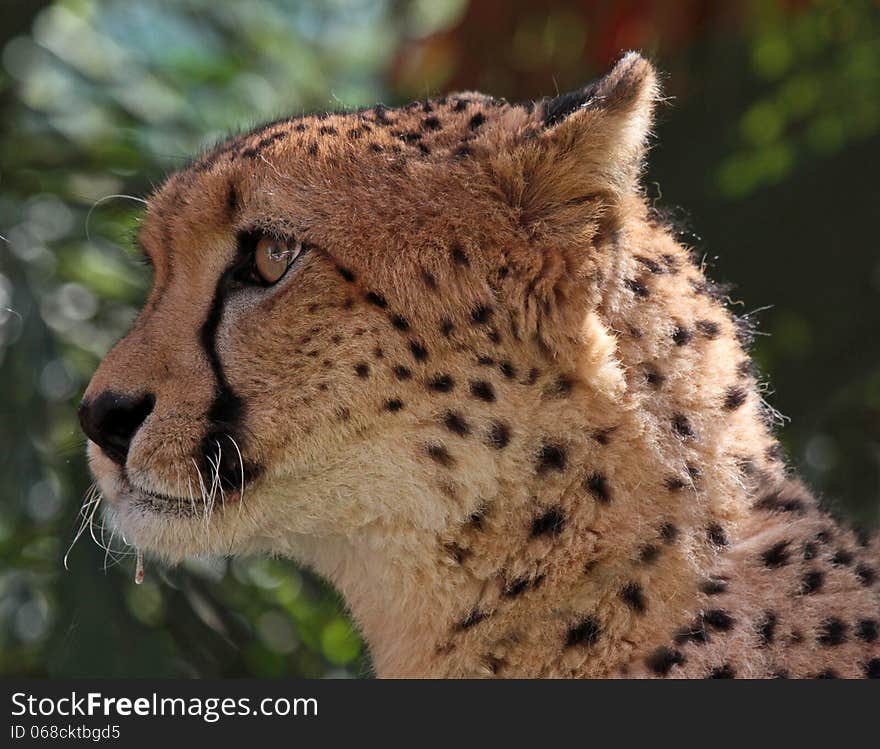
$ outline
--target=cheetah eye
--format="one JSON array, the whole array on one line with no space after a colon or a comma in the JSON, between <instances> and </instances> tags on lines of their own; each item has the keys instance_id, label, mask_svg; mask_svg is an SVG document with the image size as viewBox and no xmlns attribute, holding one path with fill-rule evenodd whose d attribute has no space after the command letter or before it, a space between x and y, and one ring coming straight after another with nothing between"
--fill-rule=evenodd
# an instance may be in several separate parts
<instances>
[{"instance_id":1,"label":"cheetah eye","mask_svg":"<svg viewBox=\"0 0 880 749\"><path fill-rule=\"evenodd\" d=\"M272 285L281 280L294 262L305 250L303 244L292 238L286 239L263 235L255 243L251 272L254 282L264 285Z\"/></svg>"}]
</instances>

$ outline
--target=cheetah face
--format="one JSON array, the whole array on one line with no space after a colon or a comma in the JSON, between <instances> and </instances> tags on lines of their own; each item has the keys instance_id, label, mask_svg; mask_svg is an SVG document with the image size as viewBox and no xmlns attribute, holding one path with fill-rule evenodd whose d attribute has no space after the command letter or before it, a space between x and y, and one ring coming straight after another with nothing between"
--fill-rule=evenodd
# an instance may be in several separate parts
<instances>
[{"instance_id":1,"label":"cheetah face","mask_svg":"<svg viewBox=\"0 0 880 749\"><path fill-rule=\"evenodd\" d=\"M654 73L643 59L631 54L600 82L578 92L532 105L512 105L473 93L405 106L282 120L226 142L170 178L150 199L139 240L155 271L151 293L132 329L107 355L85 393L79 416L89 440L89 459L111 518L130 542L172 560L191 554L279 550L280 538L340 535L375 522L439 527L464 508L451 489L425 468L452 460L436 430L473 430L484 446L496 448L529 404L497 404L503 380L528 375L510 364L517 354L524 362L537 351L574 367L584 318L595 303L603 271L601 246L613 237L616 205L632 192L654 95ZM488 481L492 472L476 462L468 466L474 482ZM497 403L493 415L479 409Z\"/></svg>"}]
</instances>

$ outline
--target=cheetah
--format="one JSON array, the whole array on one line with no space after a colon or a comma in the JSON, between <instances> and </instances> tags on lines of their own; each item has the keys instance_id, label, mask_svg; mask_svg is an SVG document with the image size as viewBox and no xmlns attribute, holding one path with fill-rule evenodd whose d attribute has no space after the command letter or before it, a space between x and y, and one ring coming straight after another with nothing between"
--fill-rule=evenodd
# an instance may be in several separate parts
<instances>
[{"instance_id":1,"label":"cheetah","mask_svg":"<svg viewBox=\"0 0 880 749\"><path fill-rule=\"evenodd\" d=\"M599 81L569 94L520 105L470 92L389 107L281 119L230 139L198 157L150 196L138 240L153 269L152 291L129 333L106 356L84 394L79 414L108 521L139 551L171 565L191 555L271 554L292 558L330 580L343 595L381 677L874 678L880 676L878 542L835 523L791 472L768 423L741 326L697 263L648 205L639 181L660 90L653 66L637 53L628 53Z\"/></svg>"}]
</instances>

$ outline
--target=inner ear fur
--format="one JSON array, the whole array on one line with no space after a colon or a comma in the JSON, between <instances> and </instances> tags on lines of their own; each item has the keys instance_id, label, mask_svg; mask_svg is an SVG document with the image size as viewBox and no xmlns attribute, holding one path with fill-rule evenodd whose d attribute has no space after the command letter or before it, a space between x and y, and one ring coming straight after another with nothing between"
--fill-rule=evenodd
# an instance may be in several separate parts
<instances>
[{"instance_id":1,"label":"inner ear fur","mask_svg":"<svg viewBox=\"0 0 880 749\"><path fill-rule=\"evenodd\" d=\"M578 234L586 230L585 222L594 223L602 217L613 224L614 214L626 197L636 191L652 123L653 107L660 94L656 74L651 64L635 51L622 56L606 76L583 88L537 104L531 129L524 129L491 157L491 170L498 186L510 206L516 210L523 225L535 233Z\"/></svg>"}]
</instances>

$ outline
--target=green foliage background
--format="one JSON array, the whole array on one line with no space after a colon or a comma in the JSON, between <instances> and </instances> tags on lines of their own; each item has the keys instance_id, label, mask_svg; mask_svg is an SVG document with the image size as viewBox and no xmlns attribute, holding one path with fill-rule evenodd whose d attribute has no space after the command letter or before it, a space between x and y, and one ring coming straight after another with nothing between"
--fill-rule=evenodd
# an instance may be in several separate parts
<instances>
[{"instance_id":1,"label":"green foliage background","mask_svg":"<svg viewBox=\"0 0 880 749\"><path fill-rule=\"evenodd\" d=\"M284 560L197 560L175 571L150 568L144 586L133 585L133 565L95 525L96 544L84 537L61 563L80 521L78 510L89 485L74 409L91 373L110 345L125 332L147 290L148 276L132 253L131 237L152 184L222 135L286 113L401 101L454 87L477 88L512 99L535 98L586 83L623 47L642 47L669 73L670 106L662 109L648 178L650 197L669 210L685 241L704 254L716 280L735 280L730 302L761 324L754 354L769 382L767 398L788 419L781 437L807 480L843 513L862 525L880 522L880 264L876 235L880 141L880 13L877 2L510 2L487 0L349 0L286 2L279 0L138 0L1 1L0 50L0 673L24 675L369 676L368 658L334 591Z\"/></svg>"}]
</instances>

